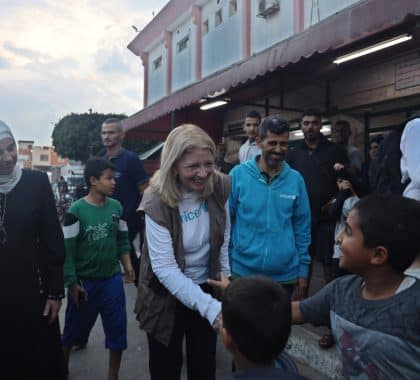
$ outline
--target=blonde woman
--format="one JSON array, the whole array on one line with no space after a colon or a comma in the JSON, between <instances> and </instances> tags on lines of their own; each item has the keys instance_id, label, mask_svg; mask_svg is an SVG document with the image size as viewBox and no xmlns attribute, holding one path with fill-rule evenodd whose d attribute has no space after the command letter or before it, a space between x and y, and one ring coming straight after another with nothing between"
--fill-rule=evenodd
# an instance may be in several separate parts
<instances>
[{"instance_id":1,"label":"blonde woman","mask_svg":"<svg viewBox=\"0 0 420 380\"><path fill-rule=\"evenodd\" d=\"M151 179L149 188L145 191L139 210L145 213L146 239L141 260L136 312L141 328L147 332L149 345L149 367L152 380L178 380L181 376L183 339L186 338L187 372L189 380L213 380L215 376L216 330L220 319L221 303L212 296L207 278L217 278L221 272L230 277L228 250L230 224L227 200L230 192L230 178L214 170L216 147L211 138L201 129L194 125L183 125L176 128L169 134L162 151L160 168Z\"/></svg>"}]
</instances>

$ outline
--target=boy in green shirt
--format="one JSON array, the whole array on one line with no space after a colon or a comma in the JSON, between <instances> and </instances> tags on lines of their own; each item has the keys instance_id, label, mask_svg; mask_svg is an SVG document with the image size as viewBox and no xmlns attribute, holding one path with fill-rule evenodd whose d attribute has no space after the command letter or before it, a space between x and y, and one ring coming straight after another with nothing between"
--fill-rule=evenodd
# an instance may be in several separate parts
<instances>
[{"instance_id":1,"label":"boy in green shirt","mask_svg":"<svg viewBox=\"0 0 420 380\"><path fill-rule=\"evenodd\" d=\"M127 224L121 219L122 207L118 201L108 197L113 192L115 185L115 169L111 163L103 159L97 158L88 161L85 168L84 175L90 194L72 204L67 213L64 224L64 232L66 248L66 259L64 267L65 285L69 290L62 342L67 369L72 346L85 340L100 313L106 338L105 347L110 350L108 380L117 380L123 350L127 349L127 323L124 288L121 274L120 261L124 268L126 282L133 282L134 274L129 255L130 248L128 238Z\"/></svg>"}]
</instances>

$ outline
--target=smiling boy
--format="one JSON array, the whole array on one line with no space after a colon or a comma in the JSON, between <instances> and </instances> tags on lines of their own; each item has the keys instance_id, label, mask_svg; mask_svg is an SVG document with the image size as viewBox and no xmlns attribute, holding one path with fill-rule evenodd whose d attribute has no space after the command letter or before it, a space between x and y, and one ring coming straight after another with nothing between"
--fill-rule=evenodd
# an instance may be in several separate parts
<instances>
[{"instance_id":1,"label":"smiling boy","mask_svg":"<svg viewBox=\"0 0 420 380\"><path fill-rule=\"evenodd\" d=\"M355 274L336 279L312 297L301 302L292 302L292 323L311 323L315 325L327 325L330 321L333 334L341 355L342 365L342 375L344 379L417 379L420 371L420 281L404 275L404 271L413 261L420 248L418 233L420 229L420 203L394 195L377 195L364 198L357 203L349 214L343 231L338 238L341 252L339 266Z\"/></svg>"}]
</instances>

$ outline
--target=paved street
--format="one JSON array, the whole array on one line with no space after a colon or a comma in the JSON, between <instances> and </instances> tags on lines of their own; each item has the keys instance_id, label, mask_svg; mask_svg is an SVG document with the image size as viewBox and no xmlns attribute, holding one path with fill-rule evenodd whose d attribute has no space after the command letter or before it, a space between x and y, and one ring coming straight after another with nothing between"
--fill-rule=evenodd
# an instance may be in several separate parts
<instances>
[{"instance_id":1,"label":"paved street","mask_svg":"<svg viewBox=\"0 0 420 380\"><path fill-rule=\"evenodd\" d=\"M128 330L128 348L124 354L120 374L120 380L149 380L148 367L148 360L147 339L145 333L138 328L138 324L133 313L136 291L133 285L125 285L127 300ZM70 361L70 373L69 380L95 380L106 379L108 360L108 354L104 346L104 338L101 322L99 318L90 337L87 349L72 353ZM229 355L219 341L217 353L217 379L223 380L231 378L230 373L231 365ZM64 303L59 317L63 326L65 303Z\"/></svg>"},{"instance_id":2,"label":"paved street","mask_svg":"<svg viewBox=\"0 0 420 380\"><path fill-rule=\"evenodd\" d=\"M147 339L145 333L139 329L133 313L136 293L136 288L132 285L125 285L127 301L128 329L128 349L124 352L120 375L120 380L149 380L148 367L148 360ZM99 318L91 334L87 349L72 353L70 361L70 369L69 380L99 380L106 379L108 360L108 354L104 346L104 338L101 322ZM231 379L231 362L230 357L219 340L217 350L217 380L223 380ZM302 374L313 380L322 380L327 378L308 367L297 363ZM63 326L64 312L66 304L64 300L60 315L61 326ZM183 378L186 379L185 372Z\"/></svg>"}]
</instances>

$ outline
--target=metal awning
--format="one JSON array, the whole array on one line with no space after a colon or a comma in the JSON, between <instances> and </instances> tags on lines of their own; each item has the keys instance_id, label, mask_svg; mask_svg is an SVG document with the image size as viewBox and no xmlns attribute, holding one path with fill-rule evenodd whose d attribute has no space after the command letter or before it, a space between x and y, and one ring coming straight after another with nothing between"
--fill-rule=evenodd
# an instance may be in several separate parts
<instances>
[{"instance_id":1,"label":"metal awning","mask_svg":"<svg viewBox=\"0 0 420 380\"><path fill-rule=\"evenodd\" d=\"M123 121L123 127L127 131L197 102L201 99L210 97L222 90L228 91L232 88L263 75L312 56L316 53L323 53L341 48L345 46L396 26L406 21L409 17L420 16L420 0L410 0L388 1L385 7L383 0L364 0L328 18L298 34L244 60L175 92L138 112Z\"/></svg>"}]
</instances>

